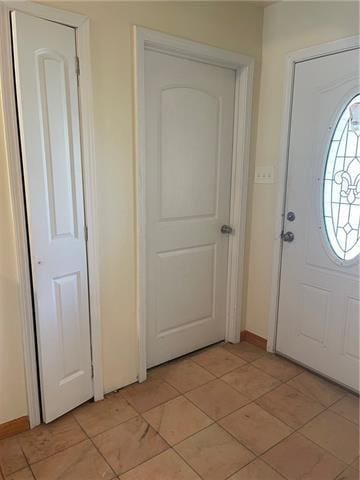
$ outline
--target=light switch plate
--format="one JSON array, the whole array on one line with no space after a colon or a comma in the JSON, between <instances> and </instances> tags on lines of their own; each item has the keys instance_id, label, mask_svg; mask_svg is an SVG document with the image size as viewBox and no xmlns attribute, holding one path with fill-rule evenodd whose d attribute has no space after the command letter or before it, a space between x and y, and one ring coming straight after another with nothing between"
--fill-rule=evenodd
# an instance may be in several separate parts
<instances>
[{"instance_id":1,"label":"light switch plate","mask_svg":"<svg viewBox=\"0 0 360 480\"><path fill-rule=\"evenodd\" d=\"M274 167L272 166L259 166L255 168L255 183L260 183L264 184L265 183L269 184L274 183Z\"/></svg>"}]
</instances>

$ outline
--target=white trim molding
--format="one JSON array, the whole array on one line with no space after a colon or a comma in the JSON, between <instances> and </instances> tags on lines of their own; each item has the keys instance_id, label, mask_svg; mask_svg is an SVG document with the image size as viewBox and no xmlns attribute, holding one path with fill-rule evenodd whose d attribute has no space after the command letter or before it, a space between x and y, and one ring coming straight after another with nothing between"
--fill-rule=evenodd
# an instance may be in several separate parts
<instances>
[{"instance_id":1,"label":"white trim molding","mask_svg":"<svg viewBox=\"0 0 360 480\"><path fill-rule=\"evenodd\" d=\"M360 36L350 37L314 46L296 51L288 54L285 60L285 80L283 116L280 149L279 172L279 187L277 197L274 236L272 280L270 306L268 322L268 329L267 350L270 352L276 352L276 347L277 325L280 288L280 281L282 254L282 247L281 234L283 227L287 179L288 159L292 106L294 77L295 67L297 63L321 57L359 48L360 44Z\"/></svg>"},{"instance_id":2,"label":"white trim molding","mask_svg":"<svg viewBox=\"0 0 360 480\"><path fill-rule=\"evenodd\" d=\"M31 428L39 424L41 420L38 382L32 297L31 277L29 264L25 206L23 192L20 149L18 133L13 67L10 13L15 10L48 20L57 22L75 28L77 48L80 63L79 92L84 190L85 216L89 232L87 245L89 277L89 297L91 324L92 356L94 373L93 386L95 400L101 400L104 394L103 381L101 337L98 236L95 147L93 119L91 69L90 60L89 19L81 15L30 2L0 2L0 58L1 92L5 133L5 145L10 181L10 186L15 235L21 312L26 386L29 418Z\"/></svg>"},{"instance_id":3,"label":"white trim molding","mask_svg":"<svg viewBox=\"0 0 360 480\"><path fill-rule=\"evenodd\" d=\"M134 26L135 67L136 149L137 171L137 233L138 239L137 262L137 317L139 356L139 367L138 378L141 383L146 379L146 240L145 188L146 168L144 55L147 48L153 50L214 65L233 69L236 73L235 117L234 126L230 221L236 233L230 237L228 263L226 325L226 340L236 343L240 341L240 335L244 257L246 210L249 158L254 59L248 56L165 34L145 28Z\"/></svg>"}]
</instances>

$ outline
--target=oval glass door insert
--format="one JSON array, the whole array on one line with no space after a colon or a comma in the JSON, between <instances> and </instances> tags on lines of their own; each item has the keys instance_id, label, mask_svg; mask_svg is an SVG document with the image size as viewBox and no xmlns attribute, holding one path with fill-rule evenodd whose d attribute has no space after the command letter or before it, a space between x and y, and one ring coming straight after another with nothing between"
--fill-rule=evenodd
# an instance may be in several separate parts
<instances>
[{"instance_id":1,"label":"oval glass door insert","mask_svg":"<svg viewBox=\"0 0 360 480\"><path fill-rule=\"evenodd\" d=\"M333 134L327 156L323 186L323 212L327 236L328 240L333 251L340 260L347 261L352 260L360 254L360 145L359 137L360 131L360 93L347 104L340 117Z\"/></svg>"}]
</instances>

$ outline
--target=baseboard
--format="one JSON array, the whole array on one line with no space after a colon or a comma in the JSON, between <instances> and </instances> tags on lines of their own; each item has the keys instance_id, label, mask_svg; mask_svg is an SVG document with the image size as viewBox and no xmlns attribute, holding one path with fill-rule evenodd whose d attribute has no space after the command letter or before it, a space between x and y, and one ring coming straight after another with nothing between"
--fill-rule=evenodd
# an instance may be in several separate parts
<instances>
[{"instance_id":1,"label":"baseboard","mask_svg":"<svg viewBox=\"0 0 360 480\"><path fill-rule=\"evenodd\" d=\"M25 416L18 418L2 424L0 424L0 440L17 434L25 431L29 429L30 425L29 424L29 420L28 416Z\"/></svg>"},{"instance_id":2,"label":"baseboard","mask_svg":"<svg viewBox=\"0 0 360 480\"><path fill-rule=\"evenodd\" d=\"M240 339L241 341L245 341L254 345L264 350L268 349L267 348L267 341L266 339L246 330L243 330L240 335Z\"/></svg>"}]
</instances>

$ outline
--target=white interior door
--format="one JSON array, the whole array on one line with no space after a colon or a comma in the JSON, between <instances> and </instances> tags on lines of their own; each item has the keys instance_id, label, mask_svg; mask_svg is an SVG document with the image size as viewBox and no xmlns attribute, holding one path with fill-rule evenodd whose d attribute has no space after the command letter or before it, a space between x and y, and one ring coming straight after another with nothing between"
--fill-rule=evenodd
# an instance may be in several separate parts
<instances>
[{"instance_id":1,"label":"white interior door","mask_svg":"<svg viewBox=\"0 0 360 480\"><path fill-rule=\"evenodd\" d=\"M307 61L296 64L293 98L284 232L292 231L295 240L283 242L278 330L276 347L278 351L355 390L359 391L359 263L360 241L360 154L359 133L360 121L359 50L353 50ZM291 240L288 235L284 240Z\"/></svg>"},{"instance_id":2,"label":"white interior door","mask_svg":"<svg viewBox=\"0 0 360 480\"><path fill-rule=\"evenodd\" d=\"M33 281L41 392L44 422L49 422L92 397L91 358L89 320L87 267L80 142L76 62L75 32L72 28L17 12L12 12L12 20L16 85L29 232Z\"/></svg>"},{"instance_id":3,"label":"white interior door","mask_svg":"<svg viewBox=\"0 0 360 480\"><path fill-rule=\"evenodd\" d=\"M235 80L235 71L152 51L145 51L146 136L146 190L147 320L147 367L154 366L225 338L228 236L220 231L222 225L229 223Z\"/></svg>"}]
</instances>

